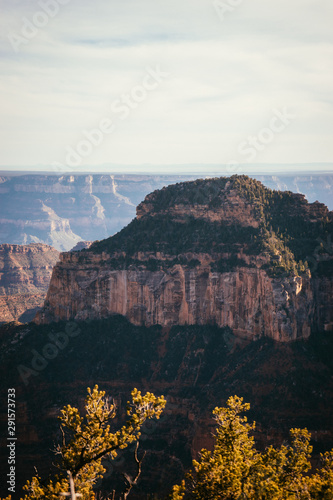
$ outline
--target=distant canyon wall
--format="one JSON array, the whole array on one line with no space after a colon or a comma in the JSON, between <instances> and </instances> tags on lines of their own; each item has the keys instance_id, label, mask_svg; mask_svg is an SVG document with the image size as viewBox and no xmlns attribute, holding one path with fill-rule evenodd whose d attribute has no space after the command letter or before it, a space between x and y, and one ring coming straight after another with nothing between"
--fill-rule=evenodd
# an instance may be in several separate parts
<instances>
[{"instance_id":1,"label":"distant canyon wall","mask_svg":"<svg viewBox=\"0 0 333 500\"><path fill-rule=\"evenodd\" d=\"M51 278L53 268L59 258L59 252L50 246L42 244L17 245L4 244L0 246L0 322L18 321L25 322L32 320L38 310L43 306L45 298Z\"/></svg>"},{"instance_id":2,"label":"distant canyon wall","mask_svg":"<svg viewBox=\"0 0 333 500\"><path fill-rule=\"evenodd\" d=\"M75 174L55 175L50 174L0 175L1 214L0 219L0 243L20 244L43 243L50 245L60 251L69 251L81 240L101 240L117 232L129 223L135 215L135 206L143 200L148 193L174 183L206 176L205 173L193 175L149 175ZM333 174L300 174L298 175L281 175L277 176L265 175L255 176L264 184L273 189L289 190L304 193L309 201L319 200L333 210Z\"/></svg>"}]
</instances>

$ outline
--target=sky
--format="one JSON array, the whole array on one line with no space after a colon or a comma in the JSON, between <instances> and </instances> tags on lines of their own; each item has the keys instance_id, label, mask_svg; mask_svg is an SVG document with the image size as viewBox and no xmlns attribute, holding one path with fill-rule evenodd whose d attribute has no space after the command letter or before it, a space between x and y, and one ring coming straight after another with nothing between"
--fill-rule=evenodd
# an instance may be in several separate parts
<instances>
[{"instance_id":1,"label":"sky","mask_svg":"<svg viewBox=\"0 0 333 500\"><path fill-rule=\"evenodd\" d=\"M327 169L333 169L333 115L332 111L333 67L333 1L329 0L123 0L0 0L1 61L0 65L1 127L1 151L0 168L41 168L52 171L77 171L83 168L96 168L100 165L131 165L137 171L165 165L203 165L227 165L229 170L237 172L239 165L304 164L328 163Z\"/></svg>"}]
</instances>

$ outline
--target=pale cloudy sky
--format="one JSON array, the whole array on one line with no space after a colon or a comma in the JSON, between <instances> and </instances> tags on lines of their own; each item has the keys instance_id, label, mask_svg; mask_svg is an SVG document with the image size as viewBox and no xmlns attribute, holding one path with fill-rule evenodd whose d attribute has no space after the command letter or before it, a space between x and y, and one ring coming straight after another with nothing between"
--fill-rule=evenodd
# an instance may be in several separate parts
<instances>
[{"instance_id":1,"label":"pale cloudy sky","mask_svg":"<svg viewBox=\"0 0 333 500\"><path fill-rule=\"evenodd\" d=\"M170 164L281 163L333 162L332 118L333 58L333 4L332 0L132 0L0 0L1 10L1 167L42 165L51 169L58 164L77 169L84 165L115 164ZM102 125L107 132L91 133Z\"/></svg>"}]
</instances>

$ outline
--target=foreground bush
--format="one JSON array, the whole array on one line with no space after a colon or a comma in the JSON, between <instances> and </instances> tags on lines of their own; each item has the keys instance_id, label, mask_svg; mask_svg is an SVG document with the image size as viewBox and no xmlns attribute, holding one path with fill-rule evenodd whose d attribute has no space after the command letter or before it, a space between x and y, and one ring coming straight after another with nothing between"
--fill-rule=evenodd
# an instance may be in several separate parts
<instances>
[{"instance_id":1,"label":"foreground bush","mask_svg":"<svg viewBox=\"0 0 333 500\"><path fill-rule=\"evenodd\" d=\"M199 461L193 461L193 470L180 485L174 486L172 500L192 499L201 500L239 500L243 499L264 500L306 500L310 499L321 500L333 500L333 450L321 456L322 462L322 468L312 475L307 475L311 467L310 460L312 449L309 443L311 437L307 429L290 429L290 445L284 445L277 449L271 446L261 453L256 450L254 440L249 433L255 428L255 424L247 424L247 418L239 415L250 408L249 404L244 404L242 398L235 396L228 399L227 408L216 408L213 413L217 424L214 451L201 450Z\"/></svg>"},{"instance_id":2,"label":"foreground bush","mask_svg":"<svg viewBox=\"0 0 333 500\"><path fill-rule=\"evenodd\" d=\"M27 493L23 500L59 500L61 492L69 492L68 474L73 480L76 493L80 493L82 500L92 500L96 497L92 487L105 471L101 463L102 459L107 456L115 458L120 450L126 448L133 442L138 442L142 426L147 419L159 418L166 404L164 397L156 397L150 392L143 396L136 388L132 392L132 401L128 403L127 413L128 418L125 424L115 432L110 432L110 426L116 414L116 407L106 399L104 391L99 391L97 384L93 390L89 388L85 403L85 413L82 417L78 409L69 405L61 409L60 426L62 434L62 444L58 446L56 453L59 457L58 463L59 475L50 480L42 481L40 477L36 476L29 480L24 488ZM126 498L134 483L129 479L125 494L121 497ZM141 472L141 463L139 463L139 472Z\"/></svg>"}]
</instances>

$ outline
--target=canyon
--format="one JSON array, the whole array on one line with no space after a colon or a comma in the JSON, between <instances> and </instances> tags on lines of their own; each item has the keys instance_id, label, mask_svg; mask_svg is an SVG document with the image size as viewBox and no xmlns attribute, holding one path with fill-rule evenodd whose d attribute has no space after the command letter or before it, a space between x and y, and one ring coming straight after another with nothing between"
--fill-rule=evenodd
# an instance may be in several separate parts
<instances>
[{"instance_id":1,"label":"canyon","mask_svg":"<svg viewBox=\"0 0 333 500\"><path fill-rule=\"evenodd\" d=\"M41 324L62 320L88 320L105 318L113 314L122 314L135 325L171 327L175 325L214 324L220 327L230 327L238 338L256 339L266 336L278 341L288 341L309 337L312 329L331 330L333 324L330 267L332 263L330 248L323 248L319 257L315 236L330 238L333 215L322 203L309 204L300 194L273 192L258 182L245 177L240 185L239 177L235 177L183 183L153 192L138 206L136 219L121 232L107 240L94 243L89 249L79 252L62 253L53 273L44 308L36 315L35 322ZM325 271L319 276L303 265L303 261L313 259L311 251ZM303 243L298 246L294 234L304 225ZM296 258L288 246L288 238L294 243ZM280 204L286 204L287 210L281 219ZM296 215L300 220L298 225L293 224ZM264 220L271 230L263 229ZM260 196L269 201L259 201ZM308 245L309 255L304 254Z\"/></svg>"},{"instance_id":2,"label":"canyon","mask_svg":"<svg viewBox=\"0 0 333 500\"><path fill-rule=\"evenodd\" d=\"M61 253L54 266L27 258L39 244L20 247L6 245L7 260L12 267L15 259L15 272L3 274L3 290L7 293L25 289L28 294L44 286L52 274L44 305L31 323L7 323L0 326L0 395L6 400L8 387L15 387L17 404L16 433L20 449L17 459L17 490L36 473L47 478L54 457L50 451L61 439L57 417L62 407L69 404L83 408L86 389L97 383L117 405L119 415L115 421L117 427L124 422L127 401L133 388L165 395L167 403L162 419L143 428L139 453L146 452L140 484L132 494L133 499L167 495L172 485L180 481L202 447L211 448L215 423L211 415L214 407L224 405L229 396L237 394L252 405L248 419L257 421L256 440L262 447L284 443L291 427L307 427L312 434L315 460L319 461L319 453L333 447L332 404L333 400L332 271L332 214L323 203L310 203L299 193L273 191L245 176L183 182L151 192L137 207L137 216L123 229L111 237L100 241L78 243L74 251ZM120 492L123 485L122 474L132 472L133 452L119 454L116 460L103 462L107 472L98 486L109 493L114 487ZM6 407L0 412L0 468L7 469L6 439L7 425ZM46 274L38 276L32 271L36 267ZM0 493L5 496L5 488L0 484Z\"/></svg>"},{"instance_id":3,"label":"canyon","mask_svg":"<svg viewBox=\"0 0 333 500\"><path fill-rule=\"evenodd\" d=\"M18 245L2 244L0 247L0 323L15 321L28 322L32 320L36 313L43 305L51 277L53 268L59 257L59 252L50 246L42 244Z\"/></svg>"},{"instance_id":4,"label":"canyon","mask_svg":"<svg viewBox=\"0 0 333 500\"><path fill-rule=\"evenodd\" d=\"M178 180L180 176L156 176L90 175L57 175L53 174L45 175L37 174L15 175L0 174L0 193L2 205L2 210L0 218L0 243L24 244L35 243L44 243L52 246L60 251L67 251L71 249L81 240L99 240L107 237L118 231L134 217L136 204L140 202L148 192Z\"/></svg>"},{"instance_id":5,"label":"canyon","mask_svg":"<svg viewBox=\"0 0 333 500\"><path fill-rule=\"evenodd\" d=\"M135 208L144 198L150 192L176 182L193 180L199 176L206 176L203 169L202 175L157 175L83 174L76 173L60 175L52 174L32 174L0 172L1 213L0 218L0 243L18 244L41 243L51 245L59 251L69 251L81 240L102 240L119 231L135 217ZM288 190L305 194L310 203L319 200L333 210L333 176L329 173L298 174L260 175L255 177L270 189Z\"/></svg>"}]
</instances>

